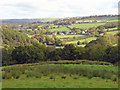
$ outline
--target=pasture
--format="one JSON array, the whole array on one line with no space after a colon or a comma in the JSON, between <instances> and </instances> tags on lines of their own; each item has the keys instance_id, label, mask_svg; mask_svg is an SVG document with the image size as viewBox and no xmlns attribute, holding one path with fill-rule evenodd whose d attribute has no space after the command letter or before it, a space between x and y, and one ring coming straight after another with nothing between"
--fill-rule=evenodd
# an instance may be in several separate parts
<instances>
[{"instance_id":1,"label":"pasture","mask_svg":"<svg viewBox=\"0 0 120 90\"><path fill-rule=\"evenodd\" d=\"M80 77L77 79L72 78L68 76L65 80L63 78L62 80L60 76L56 76L56 80L55 81L51 79L50 80L48 76L46 77L42 76L44 77L38 78L29 78L22 80L23 79L13 80L3 80L3 88L118 88L118 84L115 83L110 80L109 79L106 83L106 80L96 77L95 77L91 79L89 79L85 77Z\"/></svg>"},{"instance_id":2,"label":"pasture","mask_svg":"<svg viewBox=\"0 0 120 90\"><path fill-rule=\"evenodd\" d=\"M104 29L107 31L108 30L109 31L113 30L117 30L118 28L117 27L115 28Z\"/></svg>"},{"instance_id":3,"label":"pasture","mask_svg":"<svg viewBox=\"0 0 120 90\"><path fill-rule=\"evenodd\" d=\"M80 45L76 45L79 47L85 47L86 45L87 44L84 44Z\"/></svg>"},{"instance_id":4,"label":"pasture","mask_svg":"<svg viewBox=\"0 0 120 90\"><path fill-rule=\"evenodd\" d=\"M108 22L116 22L120 21L120 20L111 20Z\"/></svg>"},{"instance_id":5,"label":"pasture","mask_svg":"<svg viewBox=\"0 0 120 90\"><path fill-rule=\"evenodd\" d=\"M86 36L84 35L56 35L56 37L61 39L66 38L70 38L77 37Z\"/></svg>"},{"instance_id":6,"label":"pasture","mask_svg":"<svg viewBox=\"0 0 120 90\"><path fill-rule=\"evenodd\" d=\"M26 35L30 38L34 36L36 35Z\"/></svg>"},{"instance_id":7,"label":"pasture","mask_svg":"<svg viewBox=\"0 0 120 90\"><path fill-rule=\"evenodd\" d=\"M97 27L98 26L106 24L104 23L86 23L84 24L79 24L69 25L70 28L74 28L75 27L76 28L85 29L93 27Z\"/></svg>"},{"instance_id":8,"label":"pasture","mask_svg":"<svg viewBox=\"0 0 120 90\"><path fill-rule=\"evenodd\" d=\"M2 72L3 72L2 81L2 87L5 88L116 88L118 87L117 80L117 68L118 68L117 66L107 65L96 65L78 64L49 64L42 63L38 64L27 64L15 65L11 66L3 67Z\"/></svg>"},{"instance_id":9,"label":"pasture","mask_svg":"<svg viewBox=\"0 0 120 90\"><path fill-rule=\"evenodd\" d=\"M0 46L0 48L5 48L2 46Z\"/></svg>"},{"instance_id":10,"label":"pasture","mask_svg":"<svg viewBox=\"0 0 120 90\"><path fill-rule=\"evenodd\" d=\"M68 28L66 27L62 27L60 28L50 29L50 31L72 31Z\"/></svg>"},{"instance_id":11,"label":"pasture","mask_svg":"<svg viewBox=\"0 0 120 90\"><path fill-rule=\"evenodd\" d=\"M118 33L120 31L110 31L112 32L108 32L106 33L114 35Z\"/></svg>"},{"instance_id":12,"label":"pasture","mask_svg":"<svg viewBox=\"0 0 120 90\"><path fill-rule=\"evenodd\" d=\"M84 19L85 21L88 20L104 20L102 21L106 20L107 21L118 20L118 19L117 15L116 17L102 17L92 18Z\"/></svg>"},{"instance_id":13,"label":"pasture","mask_svg":"<svg viewBox=\"0 0 120 90\"><path fill-rule=\"evenodd\" d=\"M78 42L78 41L83 42L87 41L88 42L93 41L91 40L96 40L98 38L96 37L89 37L89 38L78 40L67 42L64 43L69 44L74 44Z\"/></svg>"}]
</instances>

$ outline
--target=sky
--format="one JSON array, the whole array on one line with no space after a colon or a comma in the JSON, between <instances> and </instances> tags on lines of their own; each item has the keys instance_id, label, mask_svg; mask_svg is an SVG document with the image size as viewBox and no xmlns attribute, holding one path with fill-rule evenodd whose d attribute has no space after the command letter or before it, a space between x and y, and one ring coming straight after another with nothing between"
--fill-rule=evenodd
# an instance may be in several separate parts
<instances>
[{"instance_id":1,"label":"sky","mask_svg":"<svg viewBox=\"0 0 120 90\"><path fill-rule=\"evenodd\" d=\"M62 18L69 17L84 16L97 15L114 14L112 15L118 14L118 4L119 0L0 0L0 19L19 19L36 18L51 18L49 17L56 18Z\"/></svg>"}]
</instances>

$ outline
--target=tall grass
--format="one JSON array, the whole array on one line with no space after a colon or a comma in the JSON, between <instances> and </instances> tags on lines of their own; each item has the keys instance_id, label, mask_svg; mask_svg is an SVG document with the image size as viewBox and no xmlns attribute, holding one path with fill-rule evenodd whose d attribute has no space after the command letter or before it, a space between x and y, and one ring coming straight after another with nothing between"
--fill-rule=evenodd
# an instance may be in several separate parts
<instances>
[{"instance_id":1,"label":"tall grass","mask_svg":"<svg viewBox=\"0 0 120 90\"><path fill-rule=\"evenodd\" d=\"M75 79L79 78L79 76L84 76L89 78L90 80L93 77L101 77L103 79L113 79L111 80L116 81L119 79L117 78L118 72L114 70L114 71L110 69L100 68L101 69L95 68L97 69L93 68L77 67L72 67L59 64L55 65L56 64L45 64L41 65L36 65L30 66L26 65L18 66L12 66L8 68L9 67L3 68L2 72L3 70L3 79L16 79L20 78L20 76L24 74L26 77L27 78L31 77L40 78L43 76L51 76L49 77L55 80L55 75L61 75L61 78L65 79L66 78L68 77L66 76L73 76L74 80Z\"/></svg>"}]
</instances>

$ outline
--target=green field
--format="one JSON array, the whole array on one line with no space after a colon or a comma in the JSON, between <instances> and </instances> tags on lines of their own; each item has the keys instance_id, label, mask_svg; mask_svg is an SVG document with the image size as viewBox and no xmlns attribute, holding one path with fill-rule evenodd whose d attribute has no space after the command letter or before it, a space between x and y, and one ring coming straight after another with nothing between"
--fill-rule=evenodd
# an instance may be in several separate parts
<instances>
[{"instance_id":1,"label":"green field","mask_svg":"<svg viewBox=\"0 0 120 90\"><path fill-rule=\"evenodd\" d=\"M67 42L64 43L69 44L73 44L78 42L78 41L82 42L86 41L89 42L93 40L96 40L98 38L96 37L91 37L89 38L78 40Z\"/></svg>"},{"instance_id":2,"label":"green field","mask_svg":"<svg viewBox=\"0 0 120 90\"><path fill-rule=\"evenodd\" d=\"M71 31L69 28L65 27L60 27L62 28L50 29L50 31Z\"/></svg>"},{"instance_id":3,"label":"green field","mask_svg":"<svg viewBox=\"0 0 120 90\"><path fill-rule=\"evenodd\" d=\"M118 71L118 67L116 66L103 65L89 65L85 64L87 65L81 64L82 65L76 64L64 64L64 66L71 67L76 67L83 68L96 69L96 70L103 69L115 71Z\"/></svg>"},{"instance_id":4,"label":"green field","mask_svg":"<svg viewBox=\"0 0 120 90\"><path fill-rule=\"evenodd\" d=\"M41 64L43 65L37 64L23 64L19 65L15 65L7 67L3 67L5 71L3 71L3 73L8 72L6 73L10 73L9 76L12 73L9 72L15 73L13 75L19 73L20 70L22 73L24 69L25 71L25 73L20 75L21 76L17 79L13 78L9 79L2 79L2 87L5 88L117 88L118 86L117 82L115 80L115 82L111 79L110 78L112 78L111 75L117 74L118 67L117 66L107 65L95 65L77 64L61 64L63 65L55 64ZM87 76L85 75L90 75L91 70L95 74L96 70L100 74L96 73L97 74L101 76L96 77L92 76ZM102 78L102 72L105 77L106 78ZM36 75L40 75L40 77L36 77ZM29 77L27 76L28 74L29 76ZM8 71L10 70L10 72ZM34 76L35 74L35 78ZM107 78L108 76L109 78ZM107 74L107 77L106 76Z\"/></svg>"},{"instance_id":5,"label":"green field","mask_svg":"<svg viewBox=\"0 0 120 90\"><path fill-rule=\"evenodd\" d=\"M84 44L80 45L76 45L79 47L85 47L86 45L87 44Z\"/></svg>"},{"instance_id":6,"label":"green field","mask_svg":"<svg viewBox=\"0 0 120 90\"><path fill-rule=\"evenodd\" d=\"M112 31L110 32L106 32L109 34L113 34L114 35L118 33L120 31Z\"/></svg>"},{"instance_id":7,"label":"green field","mask_svg":"<svg viewBox=\"0 0 120 90\"><path fill-rule=\"evenodd\" d=\"M116 20L110 20L110 19L106 20L106 21L108 21L108 22L118 22L119 20L116 19ZM91 19L91 20L84 20L84 21L94 21L95 19ZM76 22L81 22L82 20L77 20ZM102 21L102 20L105 21L105 19L102 19L101 20L100 19L98 21ZM97 20L97 19L96 19Z\"/></svg>"},{"instance_id":8,"label":"green field","mask_svg":"<svg viewBox=\"0 0 120 90\"><path fill-rule=\"evenodd\" d=\"M84 35L56 35L57 38L71 38L75 37L86 36Z\"/></svg>"},{"instance_id":9,"label":"green field","mask_svg":"<svg viewBox=\"0 0 120 90\"><path fill-rule=\"evenodd\" d=\"M0 46L0 48L3 48L3 46Z\"/></svg>"},{"instance_id":10,"label":"green field","mask_svg":"<svg viewBox=\"0 0 120 90\"><path fill-rule=\"evenodd\" d=\"M85 77L79 77L79 79L74 79L70 77L68 77L64 80L63 78L62 80L60 76L56 76L57 79L55 81L50 79L48 78L50 77L43 77L39 79L40 78L30 78L22 80L23 79L15 80L3 80L3 85L2 83L3 88L118 88L118 84L115 83L110 80L107 81L100 78L94 77L96 78L89 79Z\"/></svg>"},{"instance_id":11,"label":"green field","mask_svg":"<svg viewBox=\"0 0 120 90\"><path fill-rule=\"evenodd\" d=\"M58 47L60 46L56 46L56 48L65 48L62 46Z\"/></svg>"},{"instance_id":12,"label":"green field","mask_svg":"<svg viewBox=\"0 0 120 90\"><path fill-rule=\"evenodd\" d=\"M104 23L87 23L85 24L79 24L69 25L70 28L74 28L75 26L75 28L86 29L91 27L95 27L106 24Z\"/></svg>"},{"instance_id":13,"label":"green field","mask_svg":"<svg viewBox=\"0 0 120 90\"><path fill-rule=\"evenodd\" d=\"M26 35L30 38L34 36L36 35Z\"/></svg>"},{"instance_id":14,"label":"green field","mask_svg":"<svg viewBox=\"0 0 120 90\"><path fill-rule=\"evenodd\" d=\"M120 21L120 20L111 20L108 22L116 22Z\"/></svg>"},{"instance_id":15,"label":"green field","mask_svg":"<svg viewBox=\"0 0 120 90\"><path fill-rule=\"evenodd\" d=\"M27 31L32 31L32 29L27 29Z\"/></svg>"},{"instance_id":16,"label":"green field","mask_svg":"<svg viewBox=\"0 0 120 90\"><path fill-rule=\"evenodd\" d=\"M93 20L91 21L96 20L104 20L102 21L106 20L107 21L118 20L118 19L117 15L116 17L102 17L92 18L84 19L84 21L89 20Z\"/></svg>"},{"instance_id":17,"label":"green field","mask_svg":"<svg viewBox=\"0 0 120 90\"><path fill-rule=\"evenodd\" d=\"M109 31L118 29L117 26L116 28L112 28L106 29L104 30L109 30Z\"/></svg>"}]
</instances>

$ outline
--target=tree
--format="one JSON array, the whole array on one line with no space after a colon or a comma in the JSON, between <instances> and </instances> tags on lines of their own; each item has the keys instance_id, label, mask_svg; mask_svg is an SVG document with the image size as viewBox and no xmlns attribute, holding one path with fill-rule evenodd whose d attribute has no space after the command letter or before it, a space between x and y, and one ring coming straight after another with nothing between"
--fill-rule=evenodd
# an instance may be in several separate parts
<instances>
[{"instance_id":1,"label":"tree","mask_svg":"<svg viewBox=\"0 0 120 90\"><path fill-rule=\"evenodd\" d=\"M5 49L7 48L2 48L2 65L4 66L8 65L13 64L16 62L12 60L12 58L11 54L13 50L14 49L10 48Z\"/></svg>"},{"instance_id":2,"label":"tree","mask_svg":"<svg viewBox=\"0 0 120 90\"><path fill-rule=\"evenodd\" d=\"M27 46L23 47L19 46L20 47L17 47L13 50L12 55L12 59L18 61L16 62L21 64L24 63L34 63L39 61L43 61L45 58L45 52L42 46L41 47L31 46Z\"/></svg>"},{"instance_id":3,"label":"tree","mask_svg":"<svg viewBox=\"0 0 120 90\"><path fill-rule=\"evenodd\" d=\"M60 48L61 49L55 49L54 51L50 52L48 56L48 60L53 61L61 60L62 58L62 54L63 56L62 51L64 51Z\"/></svg>"},{"instance_id":4,"label":"tree","mask_svg":"<svg viewBox=\"0 0 120 90\"><path fill-rule=\"evenodd\" d=\"M64 57L62 57L66 60L75 60L76 55L75 52L76 49L74 45L72 44L67 44L69 45L65 45L65 47L63 49L63 53Z\"/></svg>"},{"instance_id":5,"label":"tree","mask_svg":"<svg viewBox=\"0 0 120 90\"><path fill-rule=\"evenodd\" d=\"M104 59L104 58L106 47L103 47L105 46L98 44L96 44L94 45L90 47L89 46L87 53L88 51L89 59L92 60L103 61Z\"/></svg>"},{"instance_id":6,"label":"tree","mask_svg":"<svg viewBox=\"0 0 120 90\"><path fill-rule=\"evenodd\" d=\"M82 43L79 41L78 40L77 45L80 45Z\"/></svg>"},{"instance_id":7,"label":"tree","mask_svg":"<svg viewBox=\"0 0 120 90\"><path fill-rule=\"evenodd\" d=\"M105 59L108 63L109 62L113 63L113 64L119 61L119 57L118 46L114 46L116 47L110 47L106 49L106 52Z\"/></svg>"},{"instance_id":8,"label":"tree","mask_svg":"<svg viewBox=\"0 0 120 90\"><path fill-rule=\"evenodd\" d=\"M76 55L75 59L87 59L86 48L82 47L76 47L75 53Z\"/></svg>"}]
</instances>

